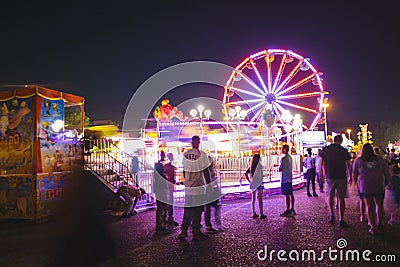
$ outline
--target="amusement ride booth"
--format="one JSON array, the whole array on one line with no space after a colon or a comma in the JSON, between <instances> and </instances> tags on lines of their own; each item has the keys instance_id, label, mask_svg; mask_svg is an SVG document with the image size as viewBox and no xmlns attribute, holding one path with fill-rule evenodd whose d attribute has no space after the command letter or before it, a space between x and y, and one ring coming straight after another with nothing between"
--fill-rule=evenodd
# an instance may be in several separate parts
<instances>
[{"instance_id":1,"label":"amusement ride booth","mask_svg":"<svg viewBox=\"0 0 400 267\"><path fill-rule=\"evenodd\" d=\"M0 92L0 106L1 110L0 125L0 219L31 219L36 220L48 217L51 213L55 202L61 194L68 175L71 171L73 165L82 161L82 148L80 139L83 135L84 109L84 98L74 95L32 85L27 85Z\"/></svg>"}]
</instances>

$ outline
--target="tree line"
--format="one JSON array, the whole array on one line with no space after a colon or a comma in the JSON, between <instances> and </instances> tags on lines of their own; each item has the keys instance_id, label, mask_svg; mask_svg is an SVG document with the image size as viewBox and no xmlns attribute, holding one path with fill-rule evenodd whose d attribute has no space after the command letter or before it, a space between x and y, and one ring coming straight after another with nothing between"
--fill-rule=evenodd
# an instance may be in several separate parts
<instances>
[{"instance_id":1,"label":"tree line","mask_svg":"<svg viewBox=\"0 0 400 267\"><path fill-rule=\"evenodd\" d=\"M399 139L400 141L400 122L381 122L380 124L376 125L371 125L371 130L373 134L372 136L372 140L374 145L377 146L387 147L389 142L392 143L396 143Z\"/></svg>"}]
</instances>

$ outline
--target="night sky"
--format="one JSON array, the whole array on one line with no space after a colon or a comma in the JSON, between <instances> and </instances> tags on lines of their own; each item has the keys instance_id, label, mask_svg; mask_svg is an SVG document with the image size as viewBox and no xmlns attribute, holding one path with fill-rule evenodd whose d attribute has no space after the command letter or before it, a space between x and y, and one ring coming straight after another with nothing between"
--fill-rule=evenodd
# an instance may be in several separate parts
<instances>
[{"instance_id":1,"label":"night sky","mask_svg":"<svg viewBox=\"0 0 400 267\"><path fill-rule=\"evenodd\" d=\"M258 1L192 1L147 1L113 2L86 4L63 4L55 0L52 4L25 3L21 1L8 1L7 6L1 6L0 27L0 84L35 84L83 96L86 100L85 109L91 120L109 119L121 124L124 112L134 91L150 76L163 69L178 63L195 60L208 60L235 66L252 53L271 48L289 49L311 59L311 63L324 74L324 85L329 94L328 122L330 130L343 131L348 127L357 128L359 123L368 123L372 126L382 121L399 121L398 103L399 68L400 61L399 20L394 0L391 5L383 1L368 3L364 1ZM205 84L198 84L175 89L168 96L173 106L191 97L207 96L222 100L223 89Z\"/></svg>"}]
</instances>

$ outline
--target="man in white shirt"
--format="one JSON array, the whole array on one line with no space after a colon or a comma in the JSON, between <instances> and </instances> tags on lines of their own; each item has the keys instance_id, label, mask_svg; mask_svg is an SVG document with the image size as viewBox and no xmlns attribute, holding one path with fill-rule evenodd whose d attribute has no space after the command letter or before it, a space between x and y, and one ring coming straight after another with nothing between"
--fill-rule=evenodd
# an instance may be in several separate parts
<instances>
[{"instance_id":1,"label":"man in white shirt","mask_svg":"<svg viewBox=\"0 0 400 267\"><path fill-rule=\"evenodd\" d=\"M185 190L185 200L184 215L181 227L181 232L178 236L179 239L184 239L187 235L187 230L191 223L192 225L193 240L199 240L208 238L208 235L203 234L201 231L201 216L204 209L206 189L206 184L210 182L210 174L208 168L211 164L206 153L199 149L200 144L200 140L199 136L192 136L192 148L184 153L183 160L183 170Z\"/></svg>"}]
</instances>

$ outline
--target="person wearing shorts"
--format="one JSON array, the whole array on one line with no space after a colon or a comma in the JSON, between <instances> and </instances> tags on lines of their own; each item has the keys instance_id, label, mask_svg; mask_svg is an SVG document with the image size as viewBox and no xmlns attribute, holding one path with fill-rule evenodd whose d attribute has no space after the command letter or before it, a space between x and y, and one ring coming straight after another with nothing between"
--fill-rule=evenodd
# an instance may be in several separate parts
<instances>
[{"instance_id":1,"label":"person wearing shorts","mask_svg":"<svg viewBox=\"0 0 400 267\"><path fill-rule=\"evenodd\" d=\"M330 216L330 223L335 224L334 205L334 201L337 195L339 199L339 227L348 227L348 224L344 221L345 205L345 199L347 196L347 187L348 181L351 181L350 174L350 155L346 149L341 146L344 138L340 135L334 136L334 143L326 147L324 147L321 153L322 161L320 172L322 178L326 177L327 187L327 201L329 206Z\"/></svg>"},{"instance_id":2,"label":"person wearing shorts","mask_svg":"<svg viewBox=\"0 0 400 267\"><path fill-rule=\"evenodd\" d=\"M374 154L373 148L370 143L363 144L361 155L354 161L353 170L353 179L357 184L360 193L360 197L364 199L367 209L368 222L370 227L369 233L376 234L378 230L382 230L383 224L383 204L385 189L385 176L392 186L393 184L389 171L389 167L384 159Z\"/></svg>"},{"instance_id":3,"label":"person wearing shorts","mask_svg":"<svg viewBox=\"0 0 400 267\"><path fill-rule=\"evenodd\" d=\"M255 207L255 202L258 198L260 217L261 219L265 219L267 217L266 216L263 212L263 192L264 188L262 182L263 184L263 166L261 165L260 158L261 160L260 154L254 154L251 161L251 167L246 170L245 175L246 178L250 184L250 188L252 192L252 204L253 218L258 218L259 216L256 212Z\"/></svg>"},{"instance_id":4,"label":"person wearing shorts","mask_svg":"<svg viewBox=\"0 0 400 267\"><path fill-rule=\"evenodd\" d=\"M283 145L282 150L282 154L283 152L284 156L281 160L279 168L279 171L282 172L281 179L281 192L285 197L286 209L280 216L284 217L296 214L295 210L294 209L294 198L292 184L292 159L290 155L289 154L289 146L287 145Z\"/></svg>"}]
</instances>

